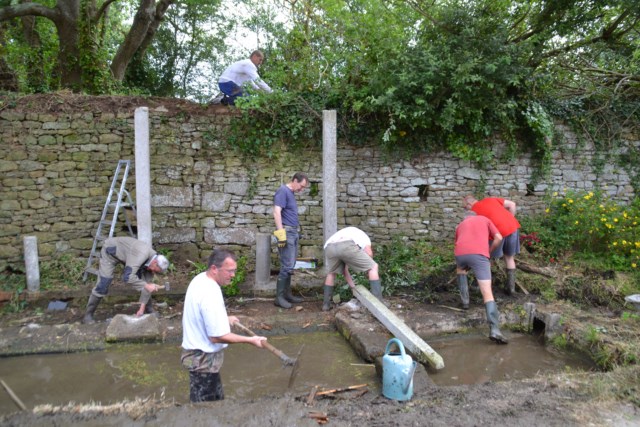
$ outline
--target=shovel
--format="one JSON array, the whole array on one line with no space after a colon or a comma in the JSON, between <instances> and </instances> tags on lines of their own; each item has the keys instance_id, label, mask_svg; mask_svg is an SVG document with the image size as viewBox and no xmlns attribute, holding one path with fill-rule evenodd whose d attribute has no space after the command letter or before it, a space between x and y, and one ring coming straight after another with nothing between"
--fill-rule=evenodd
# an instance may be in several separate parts
<instances>
[{"instance_id":1,"label":"shovel","mask_svg":"<svg viewBox=\"0 0 640 427\"><path fill-rule=\"evenodd\" d=\"M264 341L263 346L274 354L282 360L284 366L294 366L297 364L297 360L289 357L280 350L279 350L269 343ZM239 321L233 324L250 336L256 336L256 334L252 331L243 325Z\"/></svg>"}]
</instances>

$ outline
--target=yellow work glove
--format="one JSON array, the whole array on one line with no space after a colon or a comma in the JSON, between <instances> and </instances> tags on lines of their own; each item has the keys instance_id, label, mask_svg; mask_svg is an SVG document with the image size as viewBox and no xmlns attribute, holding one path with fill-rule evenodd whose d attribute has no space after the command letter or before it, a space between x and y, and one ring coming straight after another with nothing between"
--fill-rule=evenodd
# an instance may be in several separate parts
<instances>
[{"instance_id":1,"label":"yellow work glove","mask_svg":"<svg viewBox=\"0 0 640 427\"><path fill-rule=\"evenodd\" d=\"M287 242L286 237L286 230L284 229L274 230L273 235L277 238L278 242L278 246L279 248L283 248L285 247Z\"/></svg>"}]
</instances>

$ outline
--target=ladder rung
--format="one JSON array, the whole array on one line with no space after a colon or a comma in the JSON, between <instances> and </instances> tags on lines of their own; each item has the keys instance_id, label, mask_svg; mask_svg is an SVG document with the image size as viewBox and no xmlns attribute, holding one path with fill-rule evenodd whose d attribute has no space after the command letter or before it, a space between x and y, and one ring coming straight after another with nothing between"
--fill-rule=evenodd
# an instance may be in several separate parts
<instances>
[{"instance_id":1,"label":"ladder rung","mask_svg":"<svg viewBox=\"0 0 640 427\"><path fill-rule=\"evenodd\" d=\"M83 276L85 281L88 273L98 275L98 270L92 267L95 263L95 261L100 259L100 251L96 242L105 241L109 236L102 235L102 228L106 226L113 230L118 220L119 210L121 208L135 211L135 206L129 192L124 187L128 176L130 164L130 160L119 160L115 173L113 177L105 205L94 237L94 241ZM129 216L127 213L125 220L131 234L132 234ZM117 197L112 203L112 197ZM111 219L106 218L111 215ZM119 190L115 187L118 186Z\"/></svg>"}]
</instances>

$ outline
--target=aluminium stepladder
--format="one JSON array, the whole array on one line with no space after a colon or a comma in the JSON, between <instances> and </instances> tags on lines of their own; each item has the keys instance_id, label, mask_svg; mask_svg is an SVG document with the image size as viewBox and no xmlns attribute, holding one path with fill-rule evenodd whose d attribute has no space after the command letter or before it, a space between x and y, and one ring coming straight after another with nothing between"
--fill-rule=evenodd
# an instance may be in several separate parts
<instances>
[{"instance_id":1,"label":"aluminium stepladder","mask_svg":"<svg viewBox=\"0 0 640 427\"><path fill-rule=\"evenodd\" d=\"M83 276L83 281L87 280L89 274L98 275L98 268L97 264L100 258L101 243L114 234L120 211L123 208L131 209L135 215L135 206L129 193L125 187L131 165L131 160L119 160L115 172L96 232L94 238L92 247ZM124 211L124 217L130 236L136 237L128 215ZM105 233L104 227L108 225L108 233Z\"/></svg>"}]
</instances>

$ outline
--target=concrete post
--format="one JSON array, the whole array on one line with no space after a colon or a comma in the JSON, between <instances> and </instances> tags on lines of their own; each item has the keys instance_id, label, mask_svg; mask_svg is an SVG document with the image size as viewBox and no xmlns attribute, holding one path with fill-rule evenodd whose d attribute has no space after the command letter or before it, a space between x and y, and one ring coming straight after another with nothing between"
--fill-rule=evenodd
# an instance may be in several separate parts
<instances>
[{"instance_id":1,"label":"concrete post","mask_svg":"<svg viewBox=\"0 0 640 427\"><path fill-rule=\"evenodd\" d=\"M259 291L264 291L269 287L270 277L270 257L271 235L264 233L256 233L256 260L255 283L255 289Z\"/></svg>"},{"instance_id":2,"label":"concrete post","mask_svg":"<svg viewBox=\"0 0 640 427\"><path fill-rule=\"evenodd\" d=\"M337 148L336 125L336 110L323 110L323 188L322 192L323 202L323 242L337 231ZM326 267L326 257L324 264Z\"/></svg>"},{"instance_id":3,"label":"concrete post","mask_svg":"<svg viewBox=\"0 0 640 427\"><path fill-rule=\"evenodd\" d=\"M40 287L39 262L37 239L37 236L24 236L23 241L26 274L27 290L29 292L40 292Z\"/></svg>"},{"instance_id":4,"label":"concrete post","mask_svg":"<svg viewBox=\"0 0 640 427\"><path fill-rule=\"evenodd\" d=\"M138 240L152 244L152 226L150 184L150 171L149 128L148 107L140 107L135 110L134 118L135 130L135 158L136 192L137 232Z\"/></svg>"}]
</instances>

